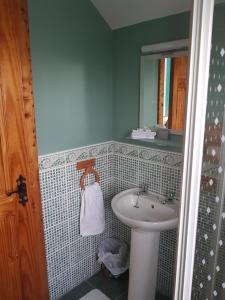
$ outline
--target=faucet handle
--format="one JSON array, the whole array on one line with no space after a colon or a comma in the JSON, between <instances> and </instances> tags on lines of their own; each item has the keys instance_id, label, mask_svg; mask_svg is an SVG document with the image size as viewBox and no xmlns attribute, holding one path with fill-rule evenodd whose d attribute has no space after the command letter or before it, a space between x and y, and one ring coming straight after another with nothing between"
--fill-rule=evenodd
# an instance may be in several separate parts
<instances>
[{"instance_id":1,"label":"faucet handle","mask_svg":"<svg viewBox=\"0 0 225 300\"><path fill-rule=\"evenodd\" d=\"M170 191L170 192L167 193L167 196L169 201L173 201L175 198L175 193Z\"/></svg>"},{"instance_id":2,"label":"faucet handle","mask_svg":"<svg viewBox=\"0 0 225 300\"><path fill-rule=\"evenodd\" d=\"M141 188L143 191L143 192L147 192L148 190L148 185L147 184L143 184L142 183Z\"/></svg>"}]
</instances>

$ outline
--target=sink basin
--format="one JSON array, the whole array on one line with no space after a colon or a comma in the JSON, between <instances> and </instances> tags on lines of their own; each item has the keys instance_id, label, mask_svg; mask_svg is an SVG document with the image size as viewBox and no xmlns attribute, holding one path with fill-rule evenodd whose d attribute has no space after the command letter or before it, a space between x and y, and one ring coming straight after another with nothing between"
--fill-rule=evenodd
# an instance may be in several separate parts
<instances>
[{"instance_id":1,"label":"sink basin","mask_svg":"<svg viewBox=\"0 0 225 300\"><path fill-rule=\"evenodd\" d=\"M176 204L171 204L165 203L166 198L160 195L149 193L142 193L138 195L139 188L132 188L117 194L112 200L111 205L113 211L119 220L131 228L131 243L129 275L129 285L128 300L155 300L155 296L157 273L158 254L159 250L160 232L162 231L176 228L178 221L178 209Z\"/></svg>"},{"instance_id":2,"label":"sink basin","mask_svg":"<svg viewBox=\"0 0 225 300\"><path fill-rule=\"evenodd\" d=\"M113 198L112 203L112 207L113 211L120 221L132 228L139 229L145 231L160 231L172 229L176 227L178 220L177 205L173 204L162 204L166 199L165 197L153 194L142 194L138 197L139 188L134 188L122 192L118 194Z\"/></svg>"}]
</instances>

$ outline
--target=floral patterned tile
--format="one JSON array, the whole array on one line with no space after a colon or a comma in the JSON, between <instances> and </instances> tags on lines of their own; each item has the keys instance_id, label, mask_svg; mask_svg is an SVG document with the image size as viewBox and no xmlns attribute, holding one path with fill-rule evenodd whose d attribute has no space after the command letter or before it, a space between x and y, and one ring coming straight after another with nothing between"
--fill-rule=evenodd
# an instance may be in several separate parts
<instances>
[{"instance_id":1,"label":"floral patterned tile","mask_svg":"<svg viewBox=\"0 0 225 300\"><path fill-rule=\"evenodd\" d=\"M115 153L122 155L128 156L131 157L138 158L138 155L139 147L127 144L119 143L115 148Z\"/></svg>"},{"instance_id":2,"label":"floral patterned tile","mask_svg":"<svg viewBox=\"0 0 225 300\"><path fill-rule=\"evenodd\" d=\"M92 157L97 157L102 156L107 154L107 144L102 144L100 145L94 146L89 148L89 156Z\"/></svg>"},{"instance_id":3,"label":"floral patterned tile","mask_svg":"<svg viewBox=\"0 0 225 300\"><path fill-rule=\"evenodd\" d=\"M143 148L140 148L139 157L141 160L150 161L157 163L161 163L162 164L171 166L178 167L182 165L183 157L181 154L174 153L156 150Z\"/></svg>"},{"instance_id":4,"label":"floral patterned tile","mask_svg":"<svg viewBox=\"0 0 225 300\"><path fill-rule=\"evenodd\" d=\"M183 160L183 156L178 154L168 153L170 154L165 155L163 159L163 163L166 165L168 165L174 167L178 167L182 166Z\"/></svg>"},{"instance_id":5,"label":"floral patterned tile","mask_svg":"<svg viewBox=\"0 0 225 300\"><path fill-rule=\"evenodd\" d=\"M110 144L109 142L107 146L108 148L108 154L114 154L115 152L116 145L119 143L114 142L110 142Z\"/></svg>"},{"instance_id":6,"label":"floral patterned tile","mask_svg":"<svg viewBox=\"0 0 225 300\"><path fill-rule=\"evenodd\" d=\"M167 153L159 152L161 151L157 151L150 149L144 148L140 148L139 154L139 158L146 161L150 161L158 163L162 163L163 161L163 159L166 154Z\"/></svg>"},{"instance_id":7,"label":"floral patterned tile","mask_svg":"<svg viewBox=\"0 0 225 300\"><path fill-rule=\"evenodd\" d=\"M77 161L89 159L90 158L89 149L87 146L86 148L76 149L70 151L65 154L66 159L66 163L73 163Z\"/></svg>"},{"instance_id":8,"label":"floral patterned tile","mask_svg":"<svg viewBox=\"0 0 225 300\"><path fill-rule=\"evenodd\" d=\"M63 153L60 153L56 154L48 155L44 156L40 156L38 160L39 162L39 170L41 171L46 170L52 168L63 166L65 163L65 154Z\"/></svg>"}]
</instances>

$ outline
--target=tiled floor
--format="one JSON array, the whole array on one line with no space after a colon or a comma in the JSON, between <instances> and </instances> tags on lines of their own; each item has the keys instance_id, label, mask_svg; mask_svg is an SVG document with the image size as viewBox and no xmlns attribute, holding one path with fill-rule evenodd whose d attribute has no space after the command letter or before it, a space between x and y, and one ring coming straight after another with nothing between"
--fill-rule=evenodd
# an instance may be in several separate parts
<instances>
[{"instance_id":1,"label":"tiled floor","mask_svg":"<svg viewBox=\"0 0 225 300\"><path fill-rule=\"evenodd\" d=\"M128 282L128 273L124 275L117 279L108 278L102 273L104 272L99 272L93 276L89 279L82 283L77 287L60 299L63 300L78 300L93 289L98 289L101 291L112 300L127 300ZM156 296L156 300L170 300L170 298L157 294Z\"/></svg>"}]
</instances>

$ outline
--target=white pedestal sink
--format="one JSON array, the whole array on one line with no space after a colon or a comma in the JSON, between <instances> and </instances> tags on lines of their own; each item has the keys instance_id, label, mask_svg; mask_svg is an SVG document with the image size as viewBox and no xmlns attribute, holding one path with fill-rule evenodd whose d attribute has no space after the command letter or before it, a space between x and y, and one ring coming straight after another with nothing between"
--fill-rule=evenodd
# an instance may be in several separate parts
<instances>
[{"instance_id":1,"label":"white pedestal sink","mask_svg":"<svg viewBox=\"0 0 225 300\"><path fill-rule=\"evenodd\" d=\"M160 231L176 228L178 220L177 205L168 203L164 204L166 198L159 195L147 193L137 194L141 191L138 187L121 192L112 199L112 204L111 204L113 211L120 221L131 227L131 246L130 261L129 284L128 300L154 300L155 296L157 272L158 255Z\"/></svg>"}]
</instances>

